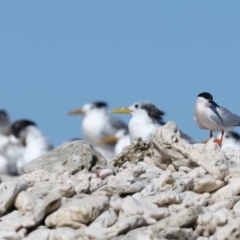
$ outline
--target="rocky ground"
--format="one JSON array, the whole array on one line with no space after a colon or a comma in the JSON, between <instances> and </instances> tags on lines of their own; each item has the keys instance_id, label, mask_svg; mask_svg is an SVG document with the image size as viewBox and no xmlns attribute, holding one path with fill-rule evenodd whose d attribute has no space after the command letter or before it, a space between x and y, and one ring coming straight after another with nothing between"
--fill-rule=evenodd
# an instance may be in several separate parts
<instances>
[{"instance_id":1,"label":"rocky ground","mask_svg":"<svg viewBox=\"0 0 240 240\"><path fill-rule=\"evenodd\" d=\"M240 239L240 160L239 153L229 148L222 150L211 138L206 144L198 144L190 145L181 139L175 123L169 122L158 129L151 144L137 140L109 163L94 148L84 141L75 141L64 144L45 155L30 162L25 169L26 174L12 180L4 176L0 185L0 239L16 240L20 239L33 240L66 240L81 239L88 240L101 239L130 240L141 239L146 240L150 239L225 240Z\"/></svg>"}]
</instances>

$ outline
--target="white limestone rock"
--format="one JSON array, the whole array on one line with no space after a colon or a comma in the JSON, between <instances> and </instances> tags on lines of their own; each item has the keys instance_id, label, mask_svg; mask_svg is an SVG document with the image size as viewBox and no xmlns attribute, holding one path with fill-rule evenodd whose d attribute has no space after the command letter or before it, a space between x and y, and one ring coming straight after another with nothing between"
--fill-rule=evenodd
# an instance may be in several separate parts
<instances>
[{"instance_id":1,"label":"white limestone rock","mask_svg":"<svg viewBox=\"0 0 240 240\"><path fill-rule=\"evenodd\" d=\"M34 223L34 226L38 225L44 218L46 215L58 209L61 205L61 195L58 191L54 190L47 195L47 196L43 198L38 196L33 193L23 191L19 193L15 200L14 205L18 210L21 214L21 215L26 217L28 216L32 218Z\"/></svg>"},{"instance_id":2,"label":"white limestone rock","mask_svg":"<svg viewBox=\"0 0 240 240\"><path fill-rule=\"evenodd\" d=\"M186 240L196 240L199 238L198 237L193 231L191 228L189 229L175 227L171 227L164 230L160 232L153 232L150 228L146 227L142 227L131 231L124 236L118 238L115 240L133 240L137 239L138 240L165 239L173 240L177 239Z\"/></svg>"},{"instance_id":3,"label":"white limestone rock","mask_svg":"<svg viewBox=\"0 0 240 240\"><path fill-rule=\"evenodd\" d=\"M203 210L201 206L199 205L195 205L195 206L188 208L186 208L175 214L159 221L151 226L148 227L151 229L155 232L157 231L161 231L170 227L186 227L193 223L198 217L201 214L203 214Z\"/></svg>"},{"instance_id":4,"label":"white limestone rock","mask_svg":"<svg viewBox=\"0 0 240 240\"><path fill-rule=\"evenodd\" d=\"M131 216L127 218L125 218L116 222L115 224L108 228L102 228L98 229L92 228L91 227L83 229L82 232L83 233L88 236L92 239L96 238L97 239L113 239L113 237L117 236L123 233L125 233L133 229L146 225L146 223L143 217L138 215L139 216Z\"/></svg>"},{"instance_id":5,"label":"white limestone rock","mask_svg":"<svg viewBox=\"0 0 240 240\"><path fill-rule=\"evenodd\" d=\"M182 203L180 204L173 204L168 207L171 213L174 213L190 207L193 206L195 206L197 204L202 206L206 206L210 199L210 195L209 193L199 194L196 193L191 191L186 191L184 192L179 194L181 199L182 199Z\"/></svg>"},{"instance_id":6,"label":"white limestone rock","mask_svg":"<svg viewBox=\"0 0 240 240\"><path fill-rule=\"evenodd\" d=\"M180 138L180 133L175 123L173 122L167 122L164 126L157 128L152 142L156 148L162 155L171 160L173 165L178 169L182 166L193 168L200 166L208 172L212 178L216 180L220 180L224 178L228 173L228 167L224 164L225 160L224 156L219 147L213 140L209 140L206 144L187 144L184 140Z\"/></svg>"},{"instance_id":7,"label":"white limestone rock","mask_svg":"<svg viewBox=\"0 0 240 240\"><path fill-rule=\"evenodd\" d=\"M163 206L167 206L169 205L182 203L183 199L184 198L180 195L172 191L170 191L166 192L158 193L152 196L149 196L141 198L141 201L149 203L158 205L159 207Z\"/></svg>"},{"instance_id":8,"label":"white limestone rock","mask_svg":"<svg viewBox=\"0 0 240 240\"><path fill-rule=\"evenodd\" d=\"M104 196L90 196L80 199L70 199L66 202L62 204L62 205L59 209L48 216L45 221L46 226L53 228L54 227L70 227L75 229L84 227L86 223L87 224L93 221L103 212L107 209L109 205L109 201L108 197Z\"/></svg>"},{"instance_id":9,"label":"white limestone rock","mask_svg":"<svg viewBox=\"0 0 240 240\"><path fill-rule=\"evenodd\" d=\"M85 240L91 240L87 237L85 237L80 234L79 231L76 230L69 227L61 227L56 229L40 228L35 230L31 232L28 236L23 239L26 240L68 240L80 240L78 239Z\"/></svg>"},{"instance_id":10,"label":"white limestone rock","mask_svg":"<svg viewBox=\"0 0 240 240\"><path fill-rule=\"evenodd\" d=\"M240 192L240 188L239 179L237 178L231 178L229 181L228 185L225 186L221 188L212 194L211 199L209 203L212 204L217 202L220 201L232 198L232 197L237 196Z\"/></svg>"},{"instance_id":11,"label":"white limestone rock","mask_svg":"<svg viewBox=\"0 0 240 240\"><path fill-rule=\"evenodd\" d=\"M3 216L7 211L10 207L12 207L14 199L20 191L26 190L28 186L28 183L23 181L13 181L9 182L4 182L0 184L0 216Z\"/></svg>"},{"instance_id":12,"label":"white limestone rock","mask_svg":"<svg viewBox=\"0 0 240 240\"><path fill-rule=\"evenodd\" d=\"M73 175L84 169L90 170L96 165L105 165L108 163L99 152L92 147L89 143L83 141L77 140L79 141L74 141L65 143L46 154L40 157L33 160L25 166L25 173L30 173L36 170L40 169L48 172L52 172L56 173L60 175L67 171L72 175Z\"/></svg>"},{"instance_id":13,"label":"white limestone rock","mask_svg":"<svg viewBox=\"0 0 240 240\"><path fill-rule=\"evenodd\" d=\"M21 175L20 179L27 181L31 187L28 188L28 191L32 192L38 195L42 195L45 196L52 190L58 190L61 194L62 196L67 197L71 197L75 195L75 194L86 193L90 191L90 181L92 177L92 174L86 173L88 174L82 173L78 173L74 175L70 175L68 172L64 172L62 175L58 175L55 173L51 173L41 170L37 170L29 174Z\"/></svg>"},{"instance_id":14,"label":"white limestone rock","mask_svg":"<svg viewBox=\"0 0 240 240\"><path fill-rule=\"evenodd\" d=\"M140 200L137 200L130 196L127 196L123 201L120 212L119 213L119 220L132 216L138 215L142 216L149 225L154 223L158 220L162 219L168 216L169 212L167 208L161 207L163 208L160 208L156 205L152 203L148 203Z\"/></svg>"},{"instance_id":15,"label":"white limestone rock","mask_svg":"<svg viewBox=\"0 0 240 240\"><path fill-rule=\"evenodd\" d=\"M233 218L233 214L229 209L225 208L221 208L215 212L206 212L198 217L197 221L196 222L197 226L195 231L198 235L208 237L214 233L218 226L221 227L225 225L227 223L228 219L232 219Z\"/></svg>"},{"instance_id":16,"label":"white limestone rock","mask_svg":"<svg viewBox=\"0 0 240 240\"><path fill-rule=\"evenodd\" d=\"M98 191L105 191L112 195L116 194L120 195L127 194L132 194L140 191L144 188L143 184L139 183L133 183L135 184L127 185L106 185L97 190Z\"/></svg>"},{"instance_id":17,"label":"white limestone rock","mask_svg":"<svg viewBox=\"0 0 240 240\"><path fill-rule=\"evenodd\" d=\"M112 226L118 219L118 217L116 213L113 209L110 209L104 212L95 219L89 226L91 228L99 229L102 228L106 228Z\"/></svg>"},{"instance_id":18,"label":"white limestone rock","mask_svg":"<svg viewBox=\"0 0 240 240\"><path fill-rule=\"evenodd\" d=\"M140 161L142 161L145 157L146 156L153 156L154 154L154 150L151 143L144 141L141 140L141 138L137 138L139 139L134 139L134 140L130 145L125 147L123 151L114 158L112 159L111 164L116 167L120 167L126 162L130 162L134 164L136 164Z\"/></svg>"},{"instance_id":19,"label":"white limestone rock","mask_svg":"<svg viewBox=\"0 0 240 240\"><path fill-rule=\"evenodd\" d=\"M217 230L214 235L209 238L211 240L238 240L240 237L240 220L239 218L234 220L222 227Z\"/></svg>"},{"instance_id":20,"label":"white limestone rock","mask_svg":"<svg viewBox=\"0 0 240 240\"><path fill-rule=\"evenodd\" d=\"M221 150L223 153L226 160L225 162L228 167L231 168L235 167L240 166L240 151L230 147L226 147Z\"/></svg>"},{"instance_id":21,"label":"white limestone rock","mask_svg":"<svg viewBox=\"0 0 240 240\"><path fill-rule=\"evenodd\" d=\"M17 232L13 231L0 231L0 239L7 240L21 240L22 238Z\"/></svg>"}]
</instances>

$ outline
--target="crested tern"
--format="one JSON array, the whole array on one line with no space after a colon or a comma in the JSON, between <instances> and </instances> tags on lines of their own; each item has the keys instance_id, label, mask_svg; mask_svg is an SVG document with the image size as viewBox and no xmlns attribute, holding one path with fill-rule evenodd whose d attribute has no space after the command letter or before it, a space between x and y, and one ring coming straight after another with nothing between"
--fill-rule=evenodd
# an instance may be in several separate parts
<instances>
[{"instance_id":1,"label":"crested tern","mask_svg":"<svg viewBox=\"0 0 240 240\"><path fill-rule=\"evenodd\" d=\"M142 140L147 141L151 141L157 128L164 125L165 123L163 120L164 112L158 109L153 103L146 101L139 101L128 107L114 109L109 112L113 113L126 114L131 114L132 116L129 122L129 132L131 140L132 141L136 138L142 138ZM186 142L191 143L195 143L195 142L191 137L184 133L180 131L181 136Z\"/></svg>"},{"instance_id":2,"label":"crested tern","mask_svg":"<svg viewBox=\"0 0 240 240\"><path fill-rule=\"evenodd\" d=\"M11 132L22 144L25 148L21 159L18 160L17 165L18 170L18 174L20 174L24 173L24 166L32 160L45 154L53 149L53 146L49 141L43 134L36 125L35 123L29 120L19 120L14 122L11 126Z\"/></svg>"},{"instance_id":3,"label":"crested tern","mask_svg":"<svg viewBox=\"0 0 240 240\"><path fill-rule=\"evenodd\" d=\"M88 103L84 104L82 108L72 111L67 114L72 115L76 115L80 114L84 115L82 122L81 129L82 127L82 132L86 140L99 150L104 156L108 160L114 156L114 151L115 143L98 144L100 140L108 136L111 136L121 129L128 131L126 124L120 120L116 118L111 117L107 112L107 103L98 101L96 102Z\"/></svg>"},{"instance_id":4,"label":"crested tern","mask_svg":"<svg viewBox=\"0 0 240 240\"><path fill-rule=\"evenodd\" d=\"M194 118L194 119L200 129L205 129L210 130L210 137L211 139L213 135L212 132L221 132L221 136L220 139L214 139L215 143L221 144L222 142L223 136L225 131L230 131L234 129L235 127L240 126L240 116L234 114L227 109L221 106L221 107L213 100L213 96L209 93L207 92L203 92L198 95L195 105Z\"/></svg>"}]
</instances>

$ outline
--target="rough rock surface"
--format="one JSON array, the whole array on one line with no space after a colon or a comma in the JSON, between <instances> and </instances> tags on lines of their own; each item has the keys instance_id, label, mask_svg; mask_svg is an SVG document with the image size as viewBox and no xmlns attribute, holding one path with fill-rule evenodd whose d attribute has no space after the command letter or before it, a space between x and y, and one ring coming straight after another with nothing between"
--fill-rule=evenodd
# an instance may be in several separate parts
<instances>
[{"instance_id":1,"label":"rough rock surface","mask_svg":"<svg viewBox=\"0 0 240 240\"><path fill-rule=\"evenodd\" d=\"M92 147L89 143L80 140L76 141L68 142L56 148L50 152L40 157L35 159L28 164L25 168L25 172L28 173L41 169L50 172L54 172L60 175L67 170L70 174L74 174L84 169L90 170L96 165L105 165L107 162L99 152Z\"/></svg>"},{"instance_id":2,"label":"rough rock surface","mask_svg":"<svg viewBox=\"0 0 240 240\"><path fill-rule=\"evenodd\" d=\"M129 240L138 239L171 239L204 240L239 239L240 233L240 184L240 155L231 149L226 148L222 149L211 139L206 143L189 144L180 138L180 134L175 123L169 122L158 128L151 144L137 139L129 146L125 147L123 151L108 164L104 158L90 145L83 141L76 141L64 144L45 155L30 162L26 167L26 173L14 181L3 178L3 183L0 182L0 239L20 239L33 240L38 239L45 240L62 239L67 240L82 239L86 240L101 239Z\"/></svg>"}]
</instances>

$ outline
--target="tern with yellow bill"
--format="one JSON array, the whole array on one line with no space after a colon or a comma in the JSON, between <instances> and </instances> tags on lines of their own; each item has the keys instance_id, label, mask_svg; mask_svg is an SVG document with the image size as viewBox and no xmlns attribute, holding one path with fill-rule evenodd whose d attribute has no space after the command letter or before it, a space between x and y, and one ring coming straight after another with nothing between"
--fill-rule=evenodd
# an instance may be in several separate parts
<instances>
[{"instance_id":1,"label":"tern with yellow bill","mask_svg":"<svg viewBox=\"0 0 240 240\"><path fill-rule=\"evenodd\" d=\"M139 101L128 107L120 108L111 110L110 112L112 113L125 114L131 114L132 116L128 124L130 137L131 141L132 141L136 138L142 138L142 140L147 141L151 141L157 128L164 125L165 123L163 120L164 112L158 109L153 103L146 101ZM185 134L180 131L181 135L181 136L186 142L191 143L195 143L195 142L191 137L186 134Z\"/></svg>"},{"instance_id":2,"label":"tern with yellow bill","mask_svg":"<svg viewBox=\"0 0 240 240\"><path fill-rule=\"evenodd\" d=\"M86 140L97 148L107 159L111 158L108 151L107 157L104 150L104 149L112 152L112 157L114 157L114 149L116 142L101 143L101 139L105 138L109 136L114 136L116 132L122 129L128 131L127 125L120 120L111 116L107 112L107 103L99 101L97 102L87 103L80 109L75 110L68 113L70 115L76 115L80 114L84 115L82 122L82 132Z\"/></svg>"}]
</instances>

